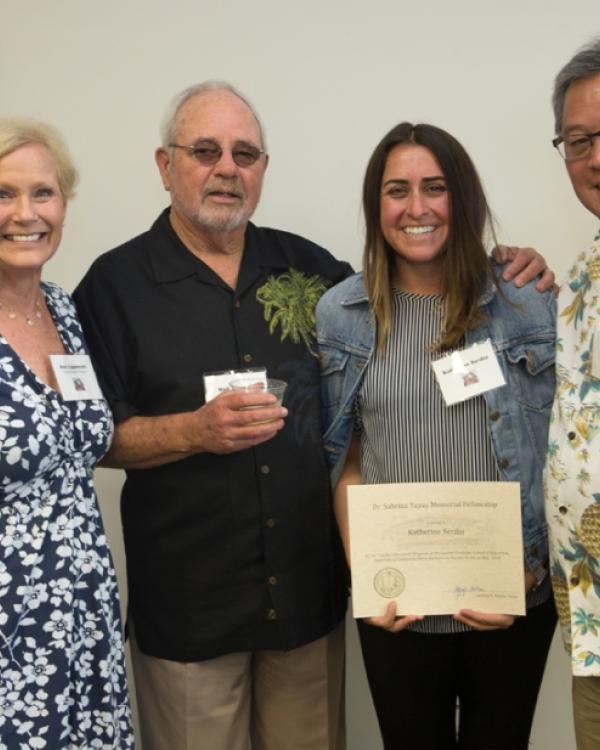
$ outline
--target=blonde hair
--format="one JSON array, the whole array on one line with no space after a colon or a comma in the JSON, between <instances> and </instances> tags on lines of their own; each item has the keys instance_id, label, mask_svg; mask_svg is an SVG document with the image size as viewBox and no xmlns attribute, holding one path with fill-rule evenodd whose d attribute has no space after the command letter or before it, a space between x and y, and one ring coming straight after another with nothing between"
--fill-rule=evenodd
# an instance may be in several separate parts
<instances>
[{"instance_id":1,"label":"blonde hair","mask_svg":"<svg viewBox=\"0 0 600 750\"><path fill-rule=\"evenodd\" d=\"M22 146L32 144L43 146L49 153L55 164L58 184L65 205L74 195L78 179L78 172L73 162L66 144L60 133L49 124L25 118L9 117L0 117L0 159Z\"/></svg>"}]
</instances>

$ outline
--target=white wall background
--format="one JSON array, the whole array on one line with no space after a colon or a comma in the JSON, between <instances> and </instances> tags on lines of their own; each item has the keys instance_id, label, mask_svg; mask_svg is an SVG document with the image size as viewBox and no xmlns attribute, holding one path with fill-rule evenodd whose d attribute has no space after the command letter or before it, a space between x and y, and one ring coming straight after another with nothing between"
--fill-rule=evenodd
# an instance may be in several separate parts
<instances>
[{"instance_id":1,"label":"white wall background","mask_svg":"<svg viewBox=\"0 0 600 750\"><path fill-rule=\"evenodd\" d=\"M146 229L166 202L153 162L160 117L169 98L185 86L207 78L227 78L250 96L266 123L271 160L257 222L302 233L358 265L362 240L359 206L360 182L367 158L380 137L399 120L428 121L446 128L462 141L478 166L498 221L500 240L540 247L560 276L575 252L585 247L599 223L580 207L570 189L562 163L550 145L553 132L549 99L553 75L578 47L600 32L598 0L453 0L369 0L305 0L293 3L280 0L201 2L189 0L53 0L2 0L0 7L0 113L30 115L54 123L64 132L81 171L81 188L69 211L62 248L45 275L71 290L97 254ZM567 659L555 642L538 706L531 746L540 750L573 750ZM379 750L380 746L352 626L350 622L348 705L350 750ZM98 471L98 489L124 592L123 563L118 508L119 472Z\"/></svg>"}]
</instances>

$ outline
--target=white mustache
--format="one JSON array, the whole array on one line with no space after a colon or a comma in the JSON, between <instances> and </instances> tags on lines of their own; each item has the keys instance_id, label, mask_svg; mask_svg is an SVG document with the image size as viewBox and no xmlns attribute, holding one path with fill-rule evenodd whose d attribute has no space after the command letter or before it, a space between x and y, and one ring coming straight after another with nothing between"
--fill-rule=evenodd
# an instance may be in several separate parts
<instances>
[{"instance_id":1,"label":"white mustache","mask_svg":"<svg viewBox=\"0 0 600 750\"><path fill-rule=\"evenodd\" d=\"M221 183L219 184L209 184L202 192L202 197L203 199L207 197L212 193L217 192L228 193L243 201L246 197L244 189L238 185L225 184Z\"/></svg>"}]
</instances>

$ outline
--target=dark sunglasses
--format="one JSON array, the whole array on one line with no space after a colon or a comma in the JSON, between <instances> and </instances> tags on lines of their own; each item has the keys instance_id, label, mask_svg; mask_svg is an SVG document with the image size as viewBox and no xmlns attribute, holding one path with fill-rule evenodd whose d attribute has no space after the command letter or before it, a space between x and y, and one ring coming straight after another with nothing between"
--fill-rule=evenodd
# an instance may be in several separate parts
<instances>
[{"instance_id":1,"label":"dark sunglasses","mask_svg":"<svg viewBox=\"0 0 600 750\"><path fill-rule=\"evenodd\" d=\"M195 159L200 163L207 166L216 164L221 158L223 154L223 150L219 144L213 141L208 140L206 141L201 141L193 145L181 145L173 143L169 144L169 148L179 148L185 150ZM233 160L237 166L244 167L249 167L256 163L264 151L250 144L240 143L233 146L231 153Z\"/></svg>"}]
</instances>

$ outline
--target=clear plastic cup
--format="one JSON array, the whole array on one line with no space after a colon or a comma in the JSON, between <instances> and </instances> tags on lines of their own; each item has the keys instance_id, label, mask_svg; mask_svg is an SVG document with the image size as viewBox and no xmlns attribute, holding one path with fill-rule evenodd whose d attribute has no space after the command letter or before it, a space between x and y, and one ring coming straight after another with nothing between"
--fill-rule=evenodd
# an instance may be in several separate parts
<instances>
[{"instance_id":1,"label":"clear plastic cup","mask_svg":"<svg viewBox=\"0 0 600 750\"><path fill-rule=\"evenodd\" d=\"M250 393L267 392L275 396L277 400L276 406L282 406L284 394L287 387L287 382L277 379L268 378L265 382L256 382L252 383L245 379L235 379L229 382L229 389L233 391L242 391ZM250 406L242 407L243 410L251 410L265 408L272 408L272 404L265 406ZM263 424L273 420L256 421L255 424Z\"/></svg>"}]
</instances>

